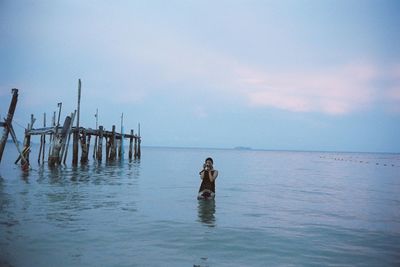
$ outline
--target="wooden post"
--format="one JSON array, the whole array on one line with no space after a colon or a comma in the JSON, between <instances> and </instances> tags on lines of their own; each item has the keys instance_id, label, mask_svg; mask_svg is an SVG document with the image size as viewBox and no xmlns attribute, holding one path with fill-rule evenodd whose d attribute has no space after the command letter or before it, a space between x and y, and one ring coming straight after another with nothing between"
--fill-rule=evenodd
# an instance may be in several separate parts
<instances>
[{"instance_id":1,"label":"wooden post","mask_svg":"<svg viewBox=\"0 0 400 267\"><path fill-rule=\"evenodd\" d=\"M74 113L71 113L71 122L70 127L68 133L67 142L65 147L65 151L62 151L63 162L64 166L66 164L66 160L68 152L70 140L73 123L77 112L75 109Z\"/></svg>"},{"instance_id":2,"label":"wooden post","mask_svg":"<svg viewBox=\"0 0 400 267\"><path fill-rule=\"evenodd\" d=\"M28 129L25 130L24 147L22 154L24 157L25 158L21 158L21 166L24 170L25 169L29 166L29 161L30 143L31 137L29 133L30 124L29 123Z\"/></svg>"},{"instance_id":3,"label":"wooden post","mask_svg":"<svg viewBox=\"0 0 400 267\"><path fill-rule=\"evenodd\" d=\"M102 159L102 150L103 134L103 126L99 126L99 136L97 152L96 157L98 161L101 161Z\"/></svg>"},{"instance_id":4,"label":"wooden post","mask_svg":"<svg viewBox=\"0 0 400 267\"><path fill-rule=\"evenodd\" d=\"M124 115L122 112L121 119L121 138L119 144L118 155L119 159L122 159L124 156L124 145L123 147L124 140L124 136L123 119L123 115Z\"/></svg>"},{"instance_id":5,"label":"wooden post","mask_svg":"<svg viewBox=\"0 0 400 267\"><path fill-rule=\"evenodd\" d=\"M10 104L9 109L4 125L3 134L0 140L0 163L1 161L5 146L7 142L8 137L10 130L10 125L11 125L15 110L18 98L18 89L14 89L16 88L12 89L12 95L13 93L12 99Z\"/></svg>"},{"instance_id":6,"label":"wooden post","mask_svg":"<svg viewBox=\"0 0 400 267\"><path fill-rule=\"evenodd\" d=\"M61 132L58 133L54 135L54 143L50 157L48 162L49 166L55 166L60 164L61 162L61 158L60 153L61 149L65 143L70 126L71 122L71 117L67 116L64 122L63 128L62 128Z\"/></svg>"},{"instance_id":7,"label":"wooden post","mask_svg":"<svg viewBox=\"0 0 400 267\"><path fill-rule=\"evenodd\" d=\"M81 156L81 161L80 159L81 164L83 164L87 163L88 159L88 151L86 141L86 131L84 130L83 129L82 134L80 139L81 143L81 151L82 149Z\"/></svg>"},{"instance_id":8,"label":"wooden post","mask_svg":"<svg viewBox=\"0 0 400 267\"><path fill-rule=\"evenodd\" d=\"M54 135L56 135L52 133L50 134L50 138L49 143L50 143L49 147L48 158L49 160L51 155L53 144L54 146ZM52 126L55 127L55 120L56 112L53 113L52 122Z\"/></svg>"},{"instance_id":9,"label":"wooden post","mask_svg":"<svg viewBox=\"0 0 400 267\"><path fill-rule=\"evenodd\" d=\"M110 153L110 141L111 143L110 138L111 140L110 136L107 136L106 134L105 138L106 142L106 161L109 161Z\"/></svg>"},{"instance_id":10,"label":"wooden post","mask_svg":"<svg viewBox=\"0 0 400 267\"><path fill-rule=\"evenodd\" d=\"M110 154L109 159L112 161L116 159L116 147L115 140L116 142L115 133L115 125L113 125L112 128L112 134L110 138Z\"/></svg>"},{"instance_id":11,"label":"wooden post","mask_svg":"<svg viewBox=\"0 0 400 267\"><path fill-rule=\"evenodd\" d=\"M44 162L45 152L46 138L46 134L43 134L43 143L42 158L42 165ZM44 116L43 126L46 127L46 113L43 114Z\"/></svg>"},{"instance_id":12,"label":"wooden post","mask_svg":"<svg viewBox=\"0 0 400 267\"><path fill-rule=\"evenodd\" d=\"M138 157L140 160L141 156L141 141L140 128L140 124L139 122L138 129L138 135L139 139L138 140Z\"/></svg>"},{"instance_id":13,"label":"wooden post","mask_svg":"<svg viewBox=\"0 0 400 267\"><path fill-rule=\"evenodd\" d=\"M134 137L135 141L134 146L134 157L136 160L138 153L137 152L137 148L138 138L136 137Z\"/></svg>"},{"instance_id":14,"label":"wooden post","mask_svg":"<svg viewBox=\"0 0 400 267\"><path fill-rule=\"evenodd\" d=\"M96 159L97 149L98 137L99 136L95 135L95 140L93 152L93 159ZM96 123L96 130L95 128L96 132L98 129L98 109L96 109L96 115L95 113Z\"/></svg>"},{"instance_id":15,"label":"wooden post","mask_svg":"<svg viewBox=\"0 0 400 267\"><path fill-rule=\"evenodd\" d=\"M138 157L140 160L141 156L141 138L139 135L138 144Z\"/></svg>"},{"instance_id":16,"label":"wooden post","mask_svg":"<svg viewBox=\"0 0 400 267\"><path fill-rule=\"evenodd\" d=\"M62 102L58 102L60 103L57 103L58 108L59 106L59 111L58 116L56 128L56 133L58 133L58 129L60 125L60 119L62 104Z\"/></svg>"},{"instance_id":17,"label":"wooden post","mask_svg":"<svg viewBox=\"0 0 400 267\"><path fill-rule=\"evenodd\" d=\"M78 97L77 116L77 123L76 128L74 132L73 145L73 158L72 163L75 167L77 165L78 159L78 144L80 132L79 126L80 112L80 108L81 90L81 81L79 78L78 83Z\"/></svg>"},{"instance_id":18,"label":"wooden post","mask_svg":"<svg viewBox=\"0 0 400 267\"><path fill-rule=\"evenodd\" d=\"M31 121L26 130L25 131L25 136L23 154L24 158L21 159L21 165L24 170L26 170L29 166L30 145L31 141L31 136L29 132L31 130L32 130L34 122L36 121L33 114L31 114Z\"/></svg>"},{"instance_id":19,"label":"wooden post","mask_svg":"<svg viewBox=\"0 0 400 267\"><path fill-rule=\"evenodd\" d=\"M130 137L129 152L129 160L132 160L132 156L133 152L132 154L133 142L133 133L134 133L132 129L131 128Z\"/></svg>"},{"instance_id":20,"label":"wooden post","mask_svg":"<svg viewBox=\"0 0 400 267\"><path fill-rule=\"evenodd\" d=\"M86 144L87 148L87 159L86 160L88 161L89 152L90 150L90 146L91 134L88 134L87 136L87 140Z\"/></svg>"}]
</instances>

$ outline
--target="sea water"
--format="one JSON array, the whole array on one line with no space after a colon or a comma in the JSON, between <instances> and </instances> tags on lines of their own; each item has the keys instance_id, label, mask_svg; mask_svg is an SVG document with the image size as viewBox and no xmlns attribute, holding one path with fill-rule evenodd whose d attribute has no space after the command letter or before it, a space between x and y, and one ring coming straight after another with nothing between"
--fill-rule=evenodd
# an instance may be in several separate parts
<instances>
[{"instance_id":1,"label":"sea water","mask_svg":"<svg viewBox=\"0 0 400 267\"><path fill-rule=\"evenodd\" d=\"M8 143L0 168L0 266L213 266L400 266L400 154L337 153L206 149L143 148L141 160L124 160L111 163L90 161L88 165L75 167L69 165L51 169L37 164L38 147L34 146L31 156L32 170L24 172L13 163L17 156L15 147ZM213 156L215 168L219 170L215 201L198 201L196 197L200 182L199 175L204 159Z\"/></svg>"}]
</instances>

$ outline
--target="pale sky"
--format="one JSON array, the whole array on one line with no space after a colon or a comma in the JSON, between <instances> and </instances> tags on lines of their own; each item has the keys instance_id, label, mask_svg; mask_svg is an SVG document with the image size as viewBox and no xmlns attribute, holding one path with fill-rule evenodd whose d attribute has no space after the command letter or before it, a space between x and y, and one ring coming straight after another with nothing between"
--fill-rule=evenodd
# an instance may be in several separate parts
<instances>
[{"instance_id":1,"label":"pale sky","mask_svg":"<svg viewBox=\"0 0 400 267\"><path fill-rule=\"evenodd\" d=\"M400 152L400 11L399 1L215 1L42 1L0 0L0 115L5 118L11 97L11 88L19 88L20 95L15 116L15 126L19 139L23 140L23 128L29 121L32 112L37 119L35 127L42 127L44 111L50 117L59 102L63 102L63 118L76 108L78 78L82 79L81 125L94 128L96 107L99 109L99 123L109 130L114 123L119 129L121 112L125 115L125 130L136 129L140 121L144 146L206 147L227 148L242 146L263 149L349 151L372 152Z\"/></svg>"}]
</instances>

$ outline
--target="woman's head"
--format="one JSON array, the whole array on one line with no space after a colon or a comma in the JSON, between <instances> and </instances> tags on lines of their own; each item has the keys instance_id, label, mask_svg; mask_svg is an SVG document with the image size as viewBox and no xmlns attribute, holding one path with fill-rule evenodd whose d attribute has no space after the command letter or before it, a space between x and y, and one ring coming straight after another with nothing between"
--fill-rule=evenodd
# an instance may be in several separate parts
<instances>
[{"instance_id":1,"label":"woman's head","mask_svg":"<svg viewBox=\"0 0 400 267\"><path fill-rule=\"evenodd\" d=\"M213 159L211 157L207 157L209 158L206 158L205 163L206 166L211 167L213 164Z\"/></svg>"}]
</instances>

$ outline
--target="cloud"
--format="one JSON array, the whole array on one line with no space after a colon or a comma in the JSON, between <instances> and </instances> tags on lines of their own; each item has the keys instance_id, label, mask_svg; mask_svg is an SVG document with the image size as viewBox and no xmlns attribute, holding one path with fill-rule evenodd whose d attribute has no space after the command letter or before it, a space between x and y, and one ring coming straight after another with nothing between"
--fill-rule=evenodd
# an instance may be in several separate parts
<instances>
[{"instance_id":1,"label":"cloud","mask_svg":"<svg viewBox=\"0 0 400 267\"><path fill-rule=\"evenodd\" d=\"M349 64L337 67L321 69L314 71L296 71L283 73L263 71L263 72L249 68L240 69L238 72L241 79L237 80L243 89L243 94L247 99L250 106L255 107L272 107L297 112L318 112L335 115L344 114L367 109L380 102L391 102L391 105L399 105L400 103L398 87L394 88L388 88L385 84L390 83L394 83L398 84L399 78L389 74L394 71L393 69L383 70L371 64Z\"/></svg>"},{"instance_id":2,"label":"cloud","mask_svg":"<svg viewBox=\"0 0 400 267\"><path fill-rule=\"evenodd\" d=\"M134 5L129 8L123 8L112 5L87 3L76 10L77 2L53 7L51 12L39 12L47 8L44 2L23 24L21 35L24 41L18 42L29 44L31 61L40 70L31 75L29 66L25 69L27 84L20 88L31 88L30 104L35 105L45 103L54 98L68 98L66 94L76 96L76 77L82 78L85 93L92 100L102 99L119 104L135 104L153 99L168 90L172 95L195 94L201 90L214 97L222 103L243 102L252 108L270 107L296 112L317 112L334 115L343 114L369 109L375 105L382 105L391 110L400 110L400 65L385 68L379 67L371 63L357 63L332 66L321 65L316 69L294 69L288 62L284 70L277 71L274 66L280 62L269 62L262 66L257 65L248 55L248 45L239 50L223 49L235 45L227 42L223 47L206 42L190 29L175 26L163 17L149 16L155 10ZM55 92L49 90L56 87L61 79L71 80L71 76L75 79ZM258 56L274 52L266 49L254 52ZM198 117L205 117L204 113L199 107L194 113ZM275 52L280 55L285 55L286 50ZM44 80L53 79L45 84L40 79ZM56 61L60 67L54 67ZM30 8L26 13L31 14ZM0 95L5 93L0 90Z\"/></svg>"}]
</instances>

